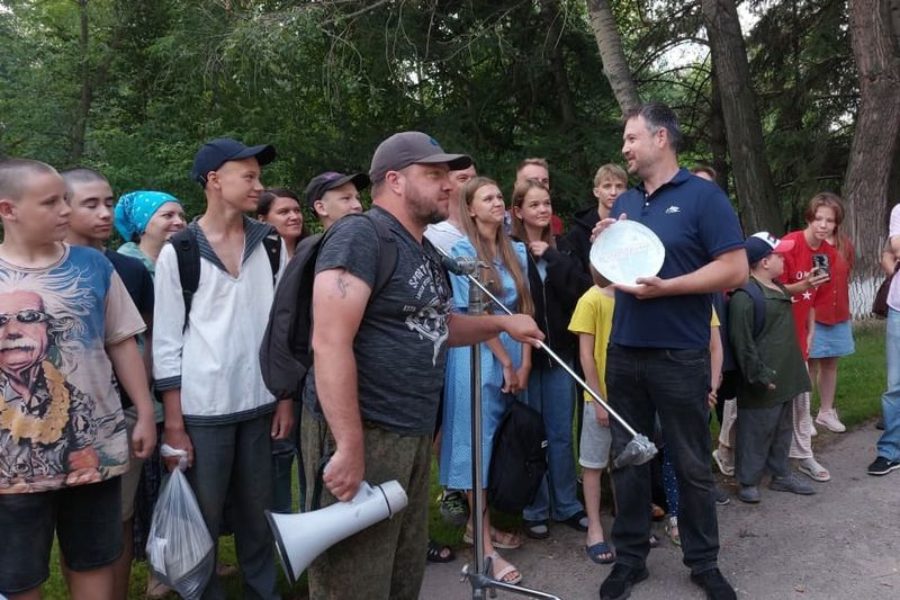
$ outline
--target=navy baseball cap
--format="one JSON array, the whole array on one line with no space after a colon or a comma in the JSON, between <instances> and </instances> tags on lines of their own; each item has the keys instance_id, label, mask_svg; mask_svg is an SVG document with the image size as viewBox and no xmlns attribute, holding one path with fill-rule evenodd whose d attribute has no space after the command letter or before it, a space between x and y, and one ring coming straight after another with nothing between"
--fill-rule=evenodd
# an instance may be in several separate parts
<instances>
[{"instance_id":1,"label":"navy baseball cap","mask_svg":"<svg viewBox=\"0 0 900 600\"><path fill-rule=\"evenodd\" d=\"M246 146L240 142L231 138L218 138L206 142L198 151L195 156L191 172L191 179L202 185L206 185L206 177L209 172L218 170L225 162L255 157L261 166L268 164L276 158L275 148L271 145Z\"/></svg>"},{"instance_id":2,"label":"navy baseball cap","mask_svg":"<svg viewBox=\"0 0 900 600\"><path fill-rule=\"evenodd\" d=\"M320 174L316 176L309 182L304 191L305 198L310 208L312 208L315 202L321 199L327 191L340 187L351 182L356 186L357 190L361 190L365 188L369 185L370 181L369 177L362 173L358 173L347 175L338 172L328 171Z\"/></svg>"},{"instance_id":3,"label":"navy baseball cap","mask_svg":"<svg viewBox=\"0 0 900 600\"><path fill-rule=\"evenodd\" d=\"M745 240L745 246L747 253L749 265L752 265L773 253L783 254L791 251L794 246L794 240L780 240L767 232L763 231L754 234Z\"/></svg>"},{"instance_id":4,"label":"navy baseball cap","mask_svg":"<svg viewBox=\"0 0 900 600\"><path fill-rule=\"evenodd\" d=\"M376 149L372 159L369 175L373 182L381 182L388 171L397 171L413 164L447 164L451 170L458 170L465 169L473 163L470 156L462 154L446 154L437 141L425 133L414 131L408 131L395 134L383 141Z\"/></svg>"}]
</instances>

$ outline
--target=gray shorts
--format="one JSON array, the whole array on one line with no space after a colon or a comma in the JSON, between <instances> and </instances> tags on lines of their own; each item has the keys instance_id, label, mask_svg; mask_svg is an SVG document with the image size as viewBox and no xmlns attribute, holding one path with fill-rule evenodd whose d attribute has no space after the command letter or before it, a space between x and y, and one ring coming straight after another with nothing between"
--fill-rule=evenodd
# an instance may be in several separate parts
<instances>
[{"instance_id":1,"label":"gray shorts","mask_svg":"<svg viewBox=\"0 0 900 600\"><path fill-rule=\"evenodd\" d=\"M584 468L593 469L604 469L608 466L611 443L611 435L610 428L601 426L596 419L595 402L591 401L584 403L581 439L580 440L579 464Z\"/></svg>"}]
</instances>

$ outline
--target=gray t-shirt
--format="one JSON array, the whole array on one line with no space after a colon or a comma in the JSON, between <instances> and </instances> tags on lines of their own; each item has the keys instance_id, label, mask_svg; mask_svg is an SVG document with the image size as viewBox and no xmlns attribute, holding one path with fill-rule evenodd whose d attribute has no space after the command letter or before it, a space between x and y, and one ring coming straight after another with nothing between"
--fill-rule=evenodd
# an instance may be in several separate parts
<instances>
[{"instance_id":1,"label":"gray t-shirt","mask_svg":"<svg viewBox=\"0 0 900 600\"><path fill-rule=\"evenodd\" d=\"M354 352L357 364L360 411L363 419L399 433L414 435L433 434L444 376L450 307L450 289L436 251L429 243L419 244L394 217L376 206L370 212L372 217L384 221L395 237L398 258L393 275L380 292L371 298L354 341ZM315 272L338 268L344 269L373 287L378 267L379 241L373 224L363 218L349 218L337 222L320 249ZM304 403L315 415L322 416L315 392L315 376L311 369L305 384Z\"/></svg>"}]
</instances>

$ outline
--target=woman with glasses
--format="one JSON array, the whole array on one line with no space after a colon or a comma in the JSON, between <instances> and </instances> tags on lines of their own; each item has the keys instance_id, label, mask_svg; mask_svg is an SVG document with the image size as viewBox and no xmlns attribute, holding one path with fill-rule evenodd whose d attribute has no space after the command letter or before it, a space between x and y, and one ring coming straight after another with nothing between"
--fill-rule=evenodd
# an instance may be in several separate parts
<instances>
[{"instance_id":1,"label":"woman with glasses","mask_svg":"<svg viewBox=\"0 0 900 600\"><path fill-rule=\"evenodd\" d=\"M459 197L460 219L466 237L451 247L451 256L476 258L487 267L483 270L488 288L513 312L533 314L533 303L529 292L526 270L526 252L524 244L510 240L503 228L505 206L502 194L494 181L484 177L476 177L467 183ZM470 377L471 373L470 348L452 348L448 355L440 465L440 484L451 489L472 490L471 398ZM509 404L526 389L531 365L531 349L504 334L482 344L481 354L482 400L483 427L481 445L485 468L482 486L486 488L494 434ZM496 548L509 549L520 547L522 541L519 535L492 528L487 509L484 518L483 555L492 558L493 578L510 583L519 583L522 578L521 572L496 552ZM466 277L451 275L454 310L463 313L468 310L469 282ZM473 542L471 519L463 540ZM469 491L470 507L474 499Z\"/></svg>"}]
</instances>

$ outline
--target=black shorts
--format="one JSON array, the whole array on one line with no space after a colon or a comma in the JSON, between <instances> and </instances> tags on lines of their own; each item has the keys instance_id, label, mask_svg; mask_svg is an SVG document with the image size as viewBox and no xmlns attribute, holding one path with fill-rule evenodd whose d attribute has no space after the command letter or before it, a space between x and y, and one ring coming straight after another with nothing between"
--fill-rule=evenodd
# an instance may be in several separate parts
<instances>
[{"instance_id":1,"label":"black shorts","mask_svg":"<svg viewBox=\"0 0 900 600\"><path fill-rule=\"evenodd\" d=\"M121 555L123 548L121 513L121 487L120 476L105 481L40 493L0 494L0 594L12 594L28 591L42 584L49 577L49 567L54 531L58 536L61 553L71 571L88 571L111 564Z\"/></svg>"}]
</instances>

